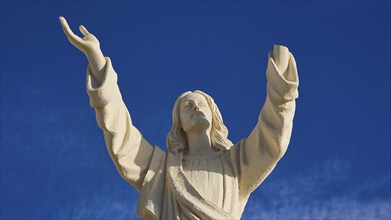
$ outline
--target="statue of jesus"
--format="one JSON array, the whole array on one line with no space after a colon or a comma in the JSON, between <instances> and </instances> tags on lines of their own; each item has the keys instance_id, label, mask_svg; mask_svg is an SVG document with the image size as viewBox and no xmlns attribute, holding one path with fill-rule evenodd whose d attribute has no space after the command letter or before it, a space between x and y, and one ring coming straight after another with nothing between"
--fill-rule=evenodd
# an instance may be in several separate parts
<instances>
[{"instance_id":1,"label":"statue of jesus","mask_svg":"<svg viewBox=\"0 0 391 220\"><path fill-rule=\"evenodd\" d=\"M255 127L249 136L234 145L228 138L228 131L224 123L218 107L212 98L202 91L185 92L178 97L172 110L172 127L167 136L167 152L149 143L132 123L131 117L123 101L117 82L117 76L108 57L104 57L98 40L81 25L80 30L85 37L81 38L74 34L63 17L59 17L62 27L69 41L86 55L89 62L87 70L87 89L91 106L95 109L97 122L103 132L107 148L113 161L121 176L140 192L137 208L137 216L147 219L240 219L251 192L255 190L271 172L286 151L290 140L295 109L295 100L298 96L298 78L296 64L293 56L285 46L276 45L268 55L267 80L267 97Z\"/></svg>"}]
</instances>

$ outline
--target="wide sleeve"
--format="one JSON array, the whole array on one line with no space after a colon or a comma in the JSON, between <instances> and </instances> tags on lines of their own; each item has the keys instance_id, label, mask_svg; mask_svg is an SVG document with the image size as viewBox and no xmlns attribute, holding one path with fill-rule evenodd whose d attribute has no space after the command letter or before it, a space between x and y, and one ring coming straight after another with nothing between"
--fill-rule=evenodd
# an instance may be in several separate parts
<instances>
[{"instance_id":1,"label":"wide sleeve","mask_svg":"<svg viewBox=\"0 0 391 220\"><path fill-rule=\"evenodd\" d=\"M293 119L295 110L295 100L298 96L298 78L296 64L293 55L290 53L288 67L285 72L280 72L274 62L269 52L268 63L268 67L266 73L268 81L267 88L267 97L261 112L256 126L251 133L248 138L244 139L230 149L231 155L238 173L240 195L247 198L252 191L261 184L274 168L276 164L286 151L291 137Z\"/></svg>"},{"instance_id":2,"label":"wide sleeve","mask_svg":"<svg viewBox=\"0 0 391 220\"><path fill-rule=\"evenodd\" d=\"M87 69L87 90L90 100L90 105L95 109L97 122L99 126L103 131L106 145L110 155L117 169L122 177L139 191L140 191L146 174L148 170L152 156L154 152L154 147L146 141L136 127L133 126L130 115L123 101L117 82L117 75L112 66L110 59L106 57L106 63L102 82L98 82L93 76L89 65Z\"/></svg>"}]
</instances>

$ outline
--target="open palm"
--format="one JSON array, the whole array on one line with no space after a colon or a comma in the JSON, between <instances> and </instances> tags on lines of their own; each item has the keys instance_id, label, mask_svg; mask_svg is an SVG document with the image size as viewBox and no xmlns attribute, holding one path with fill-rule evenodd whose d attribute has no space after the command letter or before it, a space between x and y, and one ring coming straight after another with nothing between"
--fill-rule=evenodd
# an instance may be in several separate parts
<instances>
[{"instance_id":1,"label":"open palm","mask_svg":"<svg viewBox=\"0 0 391 220\"><path fill-rule=\"evenodd\" d=\"M82 25L80 25L79 29L81 33L82 33L84 37L82 38L73 33L66 20L64 17L60 17L60 19L63 30L67 37L70 42L77 48L87 55L95 52L100 50L100 45L98 39L92 34L88 32L86 28Z\"/></svg>"}]
</instances>

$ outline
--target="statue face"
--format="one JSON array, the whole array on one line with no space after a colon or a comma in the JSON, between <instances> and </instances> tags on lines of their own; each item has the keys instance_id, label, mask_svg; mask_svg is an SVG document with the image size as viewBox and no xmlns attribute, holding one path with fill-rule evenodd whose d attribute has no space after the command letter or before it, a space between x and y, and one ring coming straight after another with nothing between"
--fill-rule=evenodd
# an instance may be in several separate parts
<instances>
[{"instance_id":1,"label":"statue face","mask_svg":"<svg viewBox=\"0 0 391 220\"><path fill-rule=\"evenodd\" d=\"M212 122L212 115L211 110L204 96L198 93L190 93L182 98L180 104L180 117L181 125L183 129L186 133L189 132L198 132L210 129Z\"/></svg>"}]
</instances>

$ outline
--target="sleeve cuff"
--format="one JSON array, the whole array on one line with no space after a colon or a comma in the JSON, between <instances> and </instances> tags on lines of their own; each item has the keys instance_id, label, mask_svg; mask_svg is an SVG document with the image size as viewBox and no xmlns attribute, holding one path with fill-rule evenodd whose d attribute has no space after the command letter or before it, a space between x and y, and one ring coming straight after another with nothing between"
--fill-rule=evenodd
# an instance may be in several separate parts
<instances>
[{"instance_id":1,"label":"sleeve cuff","mask_svg":"<svg viewBox=\"0 0 391 220\"><path fill-rule=\"evenodd\" d=\"M93 77L92 72L90 65L88 65L87 69L86 82L87 92L90 99L90 103L91 107L96 108L101 108L108 104L115 96L115 95L120 93L117 84L117 75L114 70L111 62L110 58L106 57L106 64L104 68L104 74L102 82L100 82Z\"/></svg>"},{"instance_id":2,"label":"sleeve cuff","mask_svg":"<svg viewBox=\"0 0 391 220\"><path fill-rule=\"evenodd\" d=\"M287 100L291 100L297 98L298 98L298 89L299 82L296 64L295 60L291 52L289 58L289 63L286 72L280 72L272 58L271 51L268 55L268 65L266 73L267 79L272 89L280 96ZM287 80L285 76L289 76L291 80Z\"/></svg>"}]
</instances>

